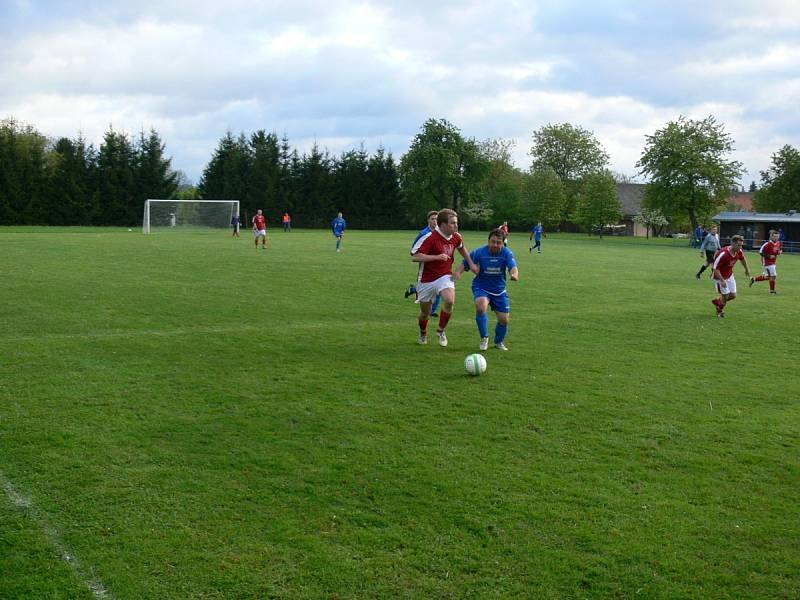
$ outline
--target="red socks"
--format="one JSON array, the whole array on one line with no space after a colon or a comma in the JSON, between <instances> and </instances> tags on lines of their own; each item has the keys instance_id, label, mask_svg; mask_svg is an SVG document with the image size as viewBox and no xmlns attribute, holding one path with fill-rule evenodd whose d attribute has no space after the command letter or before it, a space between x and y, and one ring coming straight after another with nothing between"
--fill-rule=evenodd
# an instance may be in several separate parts
<instances>
[{"instance_id":1,"label":"red socks","mask_svg":"<svg viewBox=\"0 0 800 600\"><path fill-rule=\"evenodd\" d=\"M425 319L419 318L418 321L420 332L422 335L426 335L428 323L428 319L427 318Z\"/></svg>"},{"instance_id":2,"label":"red socks","mask_svg":"<svg viewBox=\"0 0 800 600\"><path fill-rule=\"evenodd\" d=\"M451 313L441 310L439 316L439 325L438 329L441 331L445 329L451 317Z\"/></svg>"}]
</instances>

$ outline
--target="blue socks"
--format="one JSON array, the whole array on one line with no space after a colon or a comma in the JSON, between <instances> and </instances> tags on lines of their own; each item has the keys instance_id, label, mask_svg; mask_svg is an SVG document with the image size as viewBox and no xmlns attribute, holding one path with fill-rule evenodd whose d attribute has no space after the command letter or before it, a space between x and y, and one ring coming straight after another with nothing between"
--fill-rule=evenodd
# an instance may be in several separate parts
<instances>
[{"instance_id":1,"label":"blue socks","mask_svg":"<svg viewBox=\"0 0 800 600\"><path fill-rule=\"evenodd\" d=\"M488 331L489 317L487 313L481 314L476 314L475 320L478 327L481 338L488 337Z\"/></svg>"},{"instance_id":2,"label":"blue socks","mask_svg":"<svg viewBox=\"0 0 800 600\"><path fill-rule=\"evenodd\" d=\"M495 332L494 343L497 344L503 342L507 334L508 326L503 326L498 323L495 328ZM488 321L488 314L487 319Z\"/></svg>"}]
</instances>

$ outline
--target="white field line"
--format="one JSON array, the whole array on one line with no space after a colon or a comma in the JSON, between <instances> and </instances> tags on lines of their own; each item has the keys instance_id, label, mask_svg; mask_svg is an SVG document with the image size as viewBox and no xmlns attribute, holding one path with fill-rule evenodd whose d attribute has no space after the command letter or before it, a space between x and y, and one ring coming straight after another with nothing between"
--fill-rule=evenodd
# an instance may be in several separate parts
<instances>
[{"instance_id":1,"label":"white field line","mask_svg":"<svg viewBox=\"0 0 800 600\"><path fill-rule=\"evenodd\" d=\"M8 478L0 470L0 484L10 502L18 509L23 512L37 525L47 541L56 551L62 560L67 563L78 578L91 592L96 599L113 600L113 597L106 587L84 567L80 563L73 553L67 549L56 529L48 523L46 516L32 503L31 499L25 496L16 489Z\"/></svg>"}]
</instances>

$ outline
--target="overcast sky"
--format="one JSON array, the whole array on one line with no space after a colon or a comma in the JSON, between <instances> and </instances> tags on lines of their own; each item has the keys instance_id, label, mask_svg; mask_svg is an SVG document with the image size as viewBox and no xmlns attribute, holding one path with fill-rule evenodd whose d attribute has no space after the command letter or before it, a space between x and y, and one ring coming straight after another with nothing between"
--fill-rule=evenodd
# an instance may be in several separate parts
<instances>
[{"instance_id":1,"label":"overcast sky","mask_svg":"<svg viewBox=\"0 0 800 600\"><path fill-rule=\"evenodd\" d=\"M530 0L354 2L305 0L205 2L201 0L154 1L78 0L59 2L0 0L0 118L15 117L48 135L74 137L80 132L97 146L108 127L134 134L152 127L161 135L173 165L196 182L221 137L229 130L235 134L263 129L287 135L292 146L306 152L314 141L334 154L363 144L370 154L381 144L399 159L427 118L447 118L468 137L515 139L515 162L520 169L530 167L531 133L545 124L568 122L592 131L611 156L611 169L633 176L646 136L682 114L697 119L713 114L735 141L735 157L749 170L741 181L748 186L769 165L771 155L785 143L800 148L800 0L718 1Z\"/></svg>"}]
</instances>

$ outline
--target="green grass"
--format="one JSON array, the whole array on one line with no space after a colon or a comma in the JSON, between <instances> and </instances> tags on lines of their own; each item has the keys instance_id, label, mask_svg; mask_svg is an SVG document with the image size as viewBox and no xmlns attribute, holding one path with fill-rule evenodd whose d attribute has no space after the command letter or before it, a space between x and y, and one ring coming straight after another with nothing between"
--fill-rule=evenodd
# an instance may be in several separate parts
<instances>
[{"instance_id":1,"label":"green grass","mask_svg":"<svg viewBox=\"0 0 800 600\"><path fill-rule=\"evenodd\" d=\"M463 358L478 348L468 276L461 282L447 348L416 345L416 307L401 295L415 273L407 253L412 232L348 232L340 255L329 232L273 232L267 252L221 234L143 235L125 230L1 230L0 235L0 484L0 598L91 598L85 580L98 580L114 598L794 598L800 596L800 379L796 368L800 258L781 257L777 297L769 297L765 283L749 289L738 265L740 295L722 320L714 317L711 282L694 280L700 254L671 242L553 235L545 239L543 255L529 255L520 235L511 239L519 253L521 281L510 285L512 316L507 352L487 351L487 375L473 379L464 373ZM484 243L483 234L465 233L470 249ZM59 557L62 548L81 566L73 569ZM29 500L30 506L13 502L14 493Z\"/></svg>"}]
</instances>

